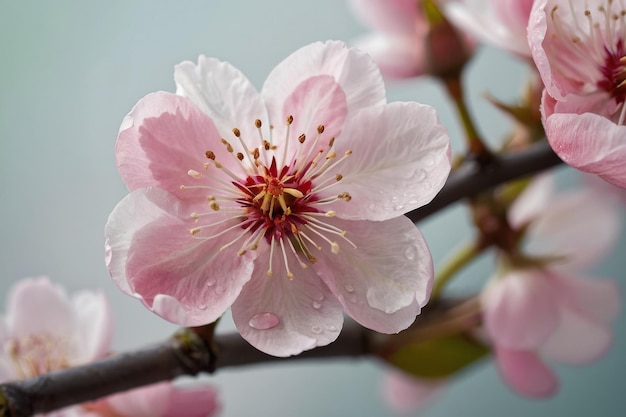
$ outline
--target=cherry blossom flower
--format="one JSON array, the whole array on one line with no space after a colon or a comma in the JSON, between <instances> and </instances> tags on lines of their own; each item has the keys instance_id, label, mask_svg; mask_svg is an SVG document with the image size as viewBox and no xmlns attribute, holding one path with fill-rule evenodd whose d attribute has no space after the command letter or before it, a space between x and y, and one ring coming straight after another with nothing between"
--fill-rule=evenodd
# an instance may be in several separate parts
<instances>
[{"instance_id":1,"label":"cherry blossom flower","mask_svg":"<svg viewBox=\"0 0 626 417\"><path fill-rule=\"evenodd\" d=\"M529 58L531 54L528 44L527 35L528 20L534 0L441 0L442 7L447 17L460 28L466 31L477 39L495 47L507 51L524 58Z\"/></svg>"},{"instance_id":2,"label":"cherry blossom flower","mask_svg":"<svg viewBox=\"0 0 626 417\"><path fill-rule=\"evenodd\" d=\"M446 25L445 29L438 31L435 39L429 39L433 32L418 0L351 0L350 4L356 15L366 26L373 28L372 32L356 39L353 45L371 55L385 77L400 79L435 73L446 72L462 66L470 57L475 45L473 40L459 35L451 25Z\"/></svg>"},{"instance_id":3,"label":"cherry blossom flower","mask_svg":"<svg viewBox=\"0 0 626 417\"><path fill-rule=\"evenodd\" d=\"M384 75L391 78L408 78L424 74L426 70L425 53L423 40L428 30L428 23L418 8L416 0L349 0L355 15L365 24L374 31L355 40L354 45L370 54L377 64Z\"/></svg>"},{"instance_id":4,"label":"cherry blossom flower","mask_svg":"<svg viewBox=\"0 0 626 417\"><path fill-rule=\"evenodd\" d=\"M494 344L498 366L504 379L517 392L528 397L543 397L553 395L558 388L558 379L542 358L570 364L584 364L597 360L607 351L612 342L611 322L619 312L621 302L616 282L576 276L576 272L589 267L614 245L620 229L620 212L616 200L599 195L597 189L585 189L552 197L545 178L535 182L518 198L509 214L511 224L516 227L528 227L526 239L529 254L536 259L542 259L545 265L511 268L488 286L482 297L485 327Z\"/></svg>"},{"instance_id":5,"label":"cherry blossom flower","mask_svg":"<svg viewBox=\"0 0 626 417\"><path fill-rule=\"evenodd\" d=\"M0 321L0 382L23 379L33 377L100 359L109 354L113 333L112 318L107 300L101 291L77 291L70 299L62 287L53 284L46 276L34 279L24 279L15 284L9 291L6 314ZM164 382L133 390L91 403L68 407L45 415L51 417L206 417L216 414L218 407L216 401L216 392L213 387L204 385L186 388L177 387L170 382Z\"/></svg>"},{"instance_id":6,"label":"cherry blossom flower","mask_svg":"<svg viewBox=\"0 0 626 417\"><path fill-rule=\"evenodd\" d=\"M528 26L528 38L532 51L532 55L546 88L543 99L542 114L547 137L553 149L566 163L585 172L593 173L620 187L626 187L626 140L626 128L623 124L626 120L626 29L623 3L609 0L596 0L584 2L542 0L535 3Z\"/></svg>"},{"instance_id":7,"label":"cherry blossom flower","mask_svg":"<svg viewBox=\"0 0 626 417\"><path fill-rule=\"evenodd\" d=\"M364 326L380 332L395 333L409 326L428 299L432 280L432 262L427 245L418 229L402 214L429 202L444 184L450 169L449 140L433 109L417 103L386 103L381 73L369 57L338 42L314 43L295 52L273 70L259 93L238 69L216 59L200 57L198 64L184 62L175 68L177 95L158 91L143 98L123 121L115 150L121 176L132 192L114 208L106 227L107 264L112 277L123 291L141 300L148 308L169 321L188 327L214 322L232 305L233 320L242 336L261 351L282 357L330 343L337 337L343 322L342 309Z\"/></svg>"},{"instance_id":8,"label":"cherry blossom flower","mask_svg":"<svg viewBox=\"0 0 626 417\"><path fill-rule=\"evenodd\" d=\"M0 357L0 381L28 378L68 367L93 361L108 354L113 333L112 322L107 301L101 292L79 291L70 298L60 286L52 284L46 276L34 279L25 279L20 281L11 288L7 301L7 312L0 330L0 342L3 347Z\"/></svg>"}]
</instances>

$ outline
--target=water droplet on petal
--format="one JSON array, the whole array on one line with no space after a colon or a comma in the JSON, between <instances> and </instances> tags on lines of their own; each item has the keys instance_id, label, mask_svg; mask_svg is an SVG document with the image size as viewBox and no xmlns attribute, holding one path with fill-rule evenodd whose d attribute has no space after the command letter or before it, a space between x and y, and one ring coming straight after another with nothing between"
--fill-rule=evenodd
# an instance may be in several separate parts
<instances>
[{"instance_id":1,"label":"water droplet on petal","mask_svg":"<svg viewBox=\"0 0 626 417\"><path fill-rule=\"evenodd\" d=\"M399 204L394 206L393 205L393 209L397 211L403 210L405 206L401 204Z\"/></svg>"},{"instance_id":2,"label":"water droplet on petal","mask_svg":"<svg viewBox=\"0 0 626 417\"><path fill-rule=\"evenodd\" d=\"M415 179L418 181L422 181L427 178L427 174L425 170L420 168L415 171Z\"/></svg>"},{"instance_id":3,"label":"water droplet on petal","mask_svg":"<svg viewBox=\"0 0 626 417\"><path fill-rule=\"evenodd\" d=\"M332 332L338 331L338 328L336 326L332 325L328 327L328 330Z\"/></svg>"},{"instance_id":4,"label":"water droplet on petal","mask_svg":"<svg viewBox=\"0 0 626 417\"><path fill-rule=\"evenodd\" d=\"M211 279L206 282L206 286L209 287L213 287L211 286L215 285L215 280Z\"/></svg>"},{"instance_id":5,"label":"water droplet on petal","mask_svg":"<svg viewBox=\"0 0 626 417\"><path fill-rule=\"evenodd\" d=\"M205 310L209 307L205 304L202 304L197 307L201 310Z\"/></svg>"},{"instance_id":6,"label":"water droplet on petal","mask_svg":"<svg viewBox=\"0 0 626 417\"><path fill-rule=\"evenodd\" d=\"M413 246L407 246L404 250L403 255L404 253L404 257L408 260L414 260L417 254L416 248Z\"/></svg>"},{"instance_id":7,"label":"water droplet on petal","mask_svg":"<svg viewBox=\"0 0 626 417\"><path fill-rule=\"evenodd\" d=\"M346 291L350 293L354 292L354 287L352 285L348 284L347 283L344 287Z\"/></svg>"},{"instance_id":8,"label":"water droplet on petal","mask_svg":"<svg viewBox=\"0 0 626 417\"><path fill-rule=\"evenodd\" d=\"M279 324L280 320L275 314L268 312L262 312L264 313L259 313L253 316L249 321L249 326L255 329L260 330L267 330L271 329L275 327Z\"/></svg>"},{"instance_id":9,"label":"water droplet on petal","mask_svg":"<svg viewBox=\"0 0 626 417\"><path fill-rule=\"evenodd\" d=\"M320 309L322 305L321 303L317 301L313 301L312 306L315 309Z\"/></svg>"},{"instance_id":10,"label":"water droplet on petal","mask_svg":"<svg viewBox=\"0 0 626 417\"><path fill-rule=\"evenodd\" d=\"M322 333L321 332L322 330L320 326L316 325L314 325L311 327L311 331L316 334Z\"/></svg>"},{"instance_id":11,"label":"water droplet on petal","mask_svg":"<svg viewBox=\"0 0 626 417\"><path fill-rule=\"evenodd\" d=\"M225 293L225 288L222 286L220 285L215 288L215 290L216 294L221 295Z\"/></svg>"}]
</instances>

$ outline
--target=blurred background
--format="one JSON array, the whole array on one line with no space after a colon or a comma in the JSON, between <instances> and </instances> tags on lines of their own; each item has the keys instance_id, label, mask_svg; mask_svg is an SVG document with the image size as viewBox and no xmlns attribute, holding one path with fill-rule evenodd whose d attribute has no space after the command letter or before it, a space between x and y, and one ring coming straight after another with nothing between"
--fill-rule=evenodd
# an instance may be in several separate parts
<instances>
[{"instance_id":1,"label":"blurred background","mask_svg":"<svg viewBox=\"0 0 626 417\"><path fill-rule=\"evenodd\" d=\"M311 2L222 0L157 1L153 0L90 2L76 0L0 2L0 311L4 312L6 290L19 278L46 275L71 291L83 288L103 288L112 304L116 322L115 349L122 351L164 339L176 329L118 290L108 276L103 259L103 228L110 211L127 192L116 170L113 151L119 125L132 106L145 94L159 90L174 91L173 66L184 60L196 61L199 54L218 57L239 67L258 88L275 64L298 48L316 40L338 39L348 41L365 32L343 0L319 0ZM219 387L225 417L252 415L280 417L295 416L394 416L381 398L380 387L384 366L371 360L338 361L278 364L220 371L210 379ZM623 375L626 371L626 316L623 311L616 325L616 342L610 354L596 364L580 368L556 367L563 384L560 393L550 400L528 401L508 391L490 360L483 362L451 383L439 401L419 414L429 416L581 416L585 415L624 416L625 405ZM526 68L502 52L482 46L465 73L469 100L481 130L494 145L510 126L510 122L483 99L487 91L504 100L514 100L522 86ZM439 110L442 123L449 129L455 152L462 152L459 125L438 84L430 77L387 83L389 101L410 100L430 104ZM459 205L421 223L437 263L459 243L471 236L465 209ZM477 291L492 271L490 258L474 263L451 287L458 292ZM618 258L626 249L624 237L614 252L596 271L596 275L616 278L624 288L624 262ZM232 331L234 327L228 318L219 331ZM559 174L567 183L569 170L561 167Z\"/></svg>"}]
</instances>

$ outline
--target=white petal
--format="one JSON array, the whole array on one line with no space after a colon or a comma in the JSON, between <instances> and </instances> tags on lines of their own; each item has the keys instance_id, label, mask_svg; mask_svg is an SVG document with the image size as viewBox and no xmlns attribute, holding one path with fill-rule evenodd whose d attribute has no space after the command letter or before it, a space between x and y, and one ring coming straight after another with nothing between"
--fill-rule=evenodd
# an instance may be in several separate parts
<instances>
[{"instance_id":1,"label":"white petal","mask_svg":"<svg viewBox=\"0 0 626 417\"><path fill-rule=\"evenodd\" d=\"M327 345L337 338L343 324L342 307L325 284L312 269L304 269L290 256L290 269L294 275L293 279L288 279L281 254L274 253L273 266L273 275L269 278L266 273L269 266L269 250L266 244L259 248L259 254L252 279L245 285L239 297L232 306L233 319L241 336L258 349L273 356L286 356L295 355L318 346ZM275 250L280 253L280 247Z\"/></svg>"},{"instance_id":2,"label":"white petal","mask_svg":"<svg viewBox=\"0 0 626 417\"><path fill-rule=\"evenodd\" d=\"M410 325L428 300L433 281L433 268L431 256L427 245L418 229L406 218L402 216L384 222L352 221L333 219L332 225L346 231L346 238L356 245L356 249L339 237L335 239L340 248L337 254L330 253L326 248L319 252L318 261L314 267L340 301L349 315L365 327L384 333L397 333Z\"/></svg>"},{"instance_id":3,"label":"white petal","mask_svg":"<svg viewBox=\"0 0 626 417\"><path fill-rule=\"evenodd\" d=\"M335 142L336 152L339 156L352 152L335 170L344 177L339 184L326 192L327 196L336 195L340 192L348 192L352 198L350 202L338 201L327 206L336 212L338 217L354 220L387 220L429 203L446 182L450 169L449 138L445 129L439 124L434 108L416 103L395 103L365 110L348 121L341 136Z\"/></svg>"}]
</instances>

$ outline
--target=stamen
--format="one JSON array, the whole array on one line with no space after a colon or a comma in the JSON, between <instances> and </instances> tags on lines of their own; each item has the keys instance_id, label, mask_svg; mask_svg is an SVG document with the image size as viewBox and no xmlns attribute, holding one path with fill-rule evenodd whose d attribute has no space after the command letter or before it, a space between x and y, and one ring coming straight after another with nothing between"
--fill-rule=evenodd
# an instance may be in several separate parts
<instances>
[{"instance_id":1,"label":"stamen","mask_svg":"<svg viewBox=\"0 0 626 417\"><path fill-rule=\"evenodd\" d=\"M270 246L269 265L267 273L268 278L273 276L272 266L273 256L275 244L275 238L273 234L271 239Z\"/></svg>"},{"instance_id":2,"label":"stamen","mask_svg":"<svg viewBox=\"0 0 626 417\"><path fill-rule=\"evenodd\" d=\"M285 249L283 241L285 239L281 238L279 240L283 256L283 258L288 279L291 280L294 278L294 274L291 271L289 267L288 260Z\"/></svg>"}]
</instances>

